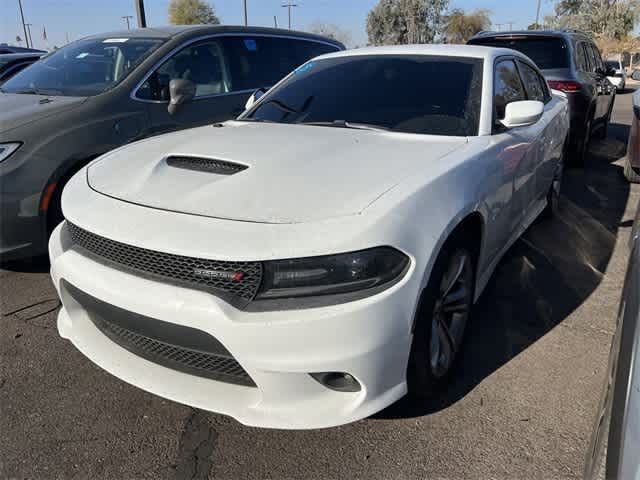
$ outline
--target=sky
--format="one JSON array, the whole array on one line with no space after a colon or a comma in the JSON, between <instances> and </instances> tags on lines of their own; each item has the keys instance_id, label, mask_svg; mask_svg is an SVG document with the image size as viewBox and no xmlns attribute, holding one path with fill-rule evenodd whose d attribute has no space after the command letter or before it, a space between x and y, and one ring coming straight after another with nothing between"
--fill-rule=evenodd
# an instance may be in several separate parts
<instances>
[{"instance_id":1,"label":"sky","mask_svg":"<svg viewBox=\"0 0 640 480\"><path fill-rule=\"evenodd\" d=\"M126 29L125 15L132 15L131 24L135 25L135 0L22 0L26 23L31 23L31 37L36 48L46 49L58 46L90 34ZM304 30L311 24L318 21L332 23L349 32L353 45L365 45L367 38L365 29L366 15L378 0L294 0L298 7L293 8L293 28ZM535 21L537 0L450 0L450 8L461 8L467 10L482 8L490 10L494 29L498 28L497 24L513 23L513 29L524 28ZM274 26L274 14L280 27L287 27L287 9L281 7L285 0L247 0L249 25ZM0 0L0 43L15 43L16 34L24 38L17 0ZM209 0L224 24L242 24L244 20L243 13L243 0ZM168 24L167 7L170 0L145 0L148 27ZM553 11L553 0L542 0L541 17ZM42 38L45 29L47 40ZM502 29L509 28L503 24Z\"/></svg>"}]
</instances>

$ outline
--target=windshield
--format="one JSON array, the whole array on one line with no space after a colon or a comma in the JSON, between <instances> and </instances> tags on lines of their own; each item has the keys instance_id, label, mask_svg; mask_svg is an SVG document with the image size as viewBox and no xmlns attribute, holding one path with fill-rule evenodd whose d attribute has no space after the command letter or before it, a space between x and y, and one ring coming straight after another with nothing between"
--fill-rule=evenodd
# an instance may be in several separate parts
<instances>
[{"instance_id":1,"label":"windshield","mask_svg":"<svg viewBox=\"0 0 640 480\"><path fill-rule=\"evenodd\" d=\"M478 131L481 97L482 73L482 59L412 55L377 55L341 57L308 62L297 69L274 90L270 92L250 111L241 119L285 123L319 124L332 127L376 127L400 132L456 136L475 136Z\"/></svg>"},{"instance_id":2,"label":"windshield","mask_svg":"<svg viewBox=\"0 0 640 480\"><path fill-rule=\"evenodd\" d=\"M615 69L621 69L620 65L618 61L605 61L605 64L606 68Z\"/></svg>"},{"instance_id":3,"label":"windshield","mask_svg":"<svg viewBox=\"0 0 640 480\"><path fill-rule=\"evenodd\" d=\"M121 81L145 58L163 42L163 40L146 38L103 38L77 41L51 54L17 74L2 85L2 91L9 93L25 93L72 96L89 96L96 95L112 87Z\"/></svg>"},{"instance_id":4,"label":"windshield","mask_svg":"<svg viewBox=\"0 0 640 480\"><path fill-rule=\"evenodd\" d=\"M566 43L562 38L554 37L540 37L532 36L519 38L509 37L495 37L472 39L471 44L514 49L528 56L541 70L550 69L569 68L569 57Z\"/></svg>"}]
</instances>

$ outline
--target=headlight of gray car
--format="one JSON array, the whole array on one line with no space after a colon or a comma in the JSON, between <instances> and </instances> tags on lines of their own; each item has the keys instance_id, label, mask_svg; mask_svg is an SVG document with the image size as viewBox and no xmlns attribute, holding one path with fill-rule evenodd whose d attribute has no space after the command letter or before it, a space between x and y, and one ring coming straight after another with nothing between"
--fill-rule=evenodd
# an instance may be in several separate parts
<instances>
[{"instance_id":1,"label":"headlight of gray car","mask_svg":"<svg viewBox=\"0 0 640 480\"><path fill-rule=\"evenodd\" d=\"M22 144L19 142L10 142L6 143L0 143L0 163L6 159L14 153Z\"/></svg>"}]
</instances>

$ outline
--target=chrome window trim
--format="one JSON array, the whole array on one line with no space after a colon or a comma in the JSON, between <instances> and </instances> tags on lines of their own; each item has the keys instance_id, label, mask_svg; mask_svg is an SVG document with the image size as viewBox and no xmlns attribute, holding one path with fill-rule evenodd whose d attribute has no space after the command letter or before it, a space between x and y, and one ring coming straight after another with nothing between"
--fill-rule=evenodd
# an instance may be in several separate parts
<instances>
[{"instance_id":1,"label":"chrome window trim","mask_svg":"<svg viewBox=\"0 0 640 480\"><path fill-rule=\"evenodd\" d=\"M134 101L146 103L167 104L167 101L142 99L136 96L137 92L153 73L158 68L174 54L192 44L200 41L223 37L251 37L276 38L296 40L325 45L336 48L336 52L341 50L338 46L330 42L302 37L293 35L287 35L265 34L261 33L253 35L246 33L217 33L195 37L186 41L172 49L154 64L132 90L129 96ZM194 98L194 101L215 97L246 93L255 91L255 89L246 89L244 90L234 91L208 95Z\"/></svg>"}]
</instances>

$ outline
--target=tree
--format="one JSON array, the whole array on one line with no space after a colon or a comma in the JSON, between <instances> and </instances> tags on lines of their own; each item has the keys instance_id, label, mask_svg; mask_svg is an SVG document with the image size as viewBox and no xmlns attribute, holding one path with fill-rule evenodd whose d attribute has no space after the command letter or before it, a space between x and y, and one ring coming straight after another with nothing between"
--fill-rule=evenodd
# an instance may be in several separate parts
<instances>
[{"instance_id":1,"label":"tree","mask_svg":"<svg viewBox=\"0 0 640 480\"><path fill-rule=\"evenodd\" d=\"M213 7L202 0L170 0L168 10L170 23L183 25L194 24L219 24L220 20L216 15Z\"/></svg>"},{"instance_id":2,"label":"tree","mask_svg":"<svg viewBox=\"0 0 640 480\"><path fill-rule=\"evenodd\" d=\"M544 29L544 25L537 23L536 24L535 22L529 25L528 24L527 30L542 30Z\"/></svg>"},{"instance_id":3,"label":"tree","mask_svg":"<svg viewBox=\"0 0 640 480\"><path fill-rule=\"evenodd\" d=\"M633 30L637 21L640 8L639 0L560 0L555 7L556 16L547 16L544 22L554 28L569 28L581 30L591 34L597 38L614 39L619 40L628 36Z\"/></svg>"},{"instance_id":4,"label":"tree","mask_svg":"<svg viewBox=\"0 0 640 480\"><path fill-rule=\"evenodd\" d=\"M452 43L463 44L478 32L489 29L491 24L489 11L485 9L477 9L467 15L464 10L455 8L448 15L444 17L444 33L447 43Z\"/></svg>"},{"instance_id":5,"label":"tree","mask_svg":"<svg viewBox=\"0 0 640 480\"><path fill-rule=\"evenodd\" d=\"M324 22L318 21L314 21L309 27L309 31L316 34L325 36L333 39L338 41L342 43L347 47L351 46L352 40L350 32L342 29L336 25L331 23Z\"/></svg>"},{"instance_id":6,"label":"tree","mask_svg":"<svg viewBox=\"0 0 640 480\"><path fill-rule=\"evenodd\" d=\"M448 0L380 0L368 14L366 25L369 43L375 45L385 45L433 42L434 38L441 33L444 13L448 6Z\"/></svg>"}]
</instances>

